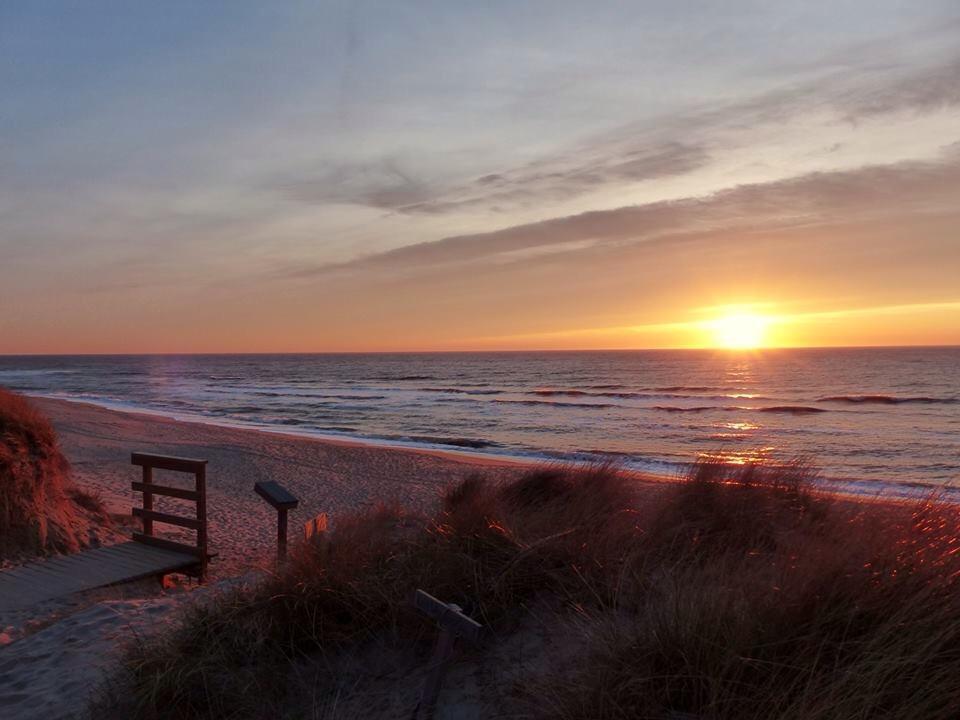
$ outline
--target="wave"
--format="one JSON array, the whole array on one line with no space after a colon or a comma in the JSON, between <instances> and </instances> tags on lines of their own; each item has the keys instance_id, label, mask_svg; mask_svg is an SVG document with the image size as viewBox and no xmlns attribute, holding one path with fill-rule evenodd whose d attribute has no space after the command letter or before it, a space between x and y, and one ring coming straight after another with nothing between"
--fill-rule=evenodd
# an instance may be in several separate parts
<instances>
[{"instance_id":1,"label":"wave","mask_svg":"<svg viewBox=\"0 0 960 720\"><path fill-rule=\"evenodd\" d=\"M322 399L347 400L377 400L386 399L387 396L383 395L350 395L344 394L342 395L333 394L329 395L324 395L318 396Z\"/></svg>"},{"instance_id":2,"label":"wave","mask_svg":"<svg viewBox=\"0 0 960 720\"><path fill-rule=\"evenodd\" d=\"M530 392L530 394L547 397L557 396L580 397L592 397L622 399L629 399L657 397L645 392L626 391L618 392L594 392L572 389L568 390L558 389L539 389ZM684 396L675 396L678 397L686 397Z\"/></svg>"},{"instance_id":3,"label":"wave","mask_svg":"<svg viewBox=\"0 0 960 720\"><path fill-rule=\"evenodd\" d=\"M381 381L421 381L438 380L438 377L430 375L403 375L399 376L389 375L383 375L381 376L375 376L369 379Z\"/></svg>"},{"instance_id":4,"label":"wave","mask_svg":"<svg viewBox=\"0 0 960 720\"><path fill-rule=\"evenodd\" d=\"M622 406L610 403L596 403L582 402L584 403L540 400L518 400L494 399L493 403L527 405L531 406L544 405L558 407L589 408L617 408Z\"/></svg>"},{"instance_id":5,"label":"wave","mask_svg":"<svg viewBox=\"0 0 960 720\"><path fill-rule=\"evenodd\" d=\"M291 401L295 399L302 401L305 400L316 400L320 401L333 400L379 400L386 399L386 395L364 395L342 394L310 393L283 393L263 391L259 391L251 394L260 397L289 398Z\"/></svg>"},{"instance_id":6,"label":"wave","mask_svg":"<svg viewBox=\"0 0 960 720\"><path fill-rule=\"evenodd\" d=\"M499 444L491 440L460 437L447 438L443 437L414 435L412 436L396 436L395 439L402 439L420 443L438 444L443 445L475 449L479 449L499 446Z\"/></svg>"},{"instance_id":7,"label":"wave","mask_svg":"<svg viewBox=\"0 0 960 720\"><path fill-rule=\"evenodd\" d=\"M621 394L628 396L641 396L645 393L651 392L658 393L676 393L706 392L710 391L717 392L725 391L725 388L714 386L674 385L672 386L644 387L634 391L629 391ZM585 386L587 390L627 390L628 386L620 384L597 384ZM554 391L559 393L566 392L573 394L583 393L584 394L592 394L578 389L563 391Z\"/></svg>"},{"instance_id":8,"label":"wave","mask_svg":"<svg viewBox=\"0 0 960 720\"><path fill-rule=\"evenodd\" d=\"M427 388L422 388L422 391L428 392L458 394L475 395L487 395L502 394L503 391L499 390L471 390L459 388L435 387L429 387Z\"/></svg>"},{"instance_id":9,"label":"wave","mask_svg":"<svg viewBox=\"0 0 960 720\"><path fill-rule=\"evenodd\" d=\"M599 397L620 398L625 399L638 397L642 397L643 393L629 392L592 392L572 389L568 390L555 389L540 389L529 392L530 394L548 397L557 396L580 397Z\"/></svg>"},{"instance_id":10,"label":"wave","mask_svg":"<svg viewBox=\"0 0 960 720\"><path fill-rule=\"evenodd\" d=\"M585 397L596 397L622 399L680 398L689 399L694 399L692 395L669 392L665 389L652 392L590 392L573 389L540 389L528 392L530 394L547 397L556 396ZM696 399L707 400L735 400L740 399L760 401L772 399L768 397L743 393L745 394L706 395L696 396Z\"/></svg>"},{"instance_id":11,"label":"wave","mask_svg":"<svg viewBox=\"0 0 960 720\"><path fill-rule=\"evenodd\" d=\"M904 397L900 397L885 395L862 395L850 396L842 395L840 396L831 396L820 398L816 402L839 402L851 404L944 404L952 404L958 402L958 398L941 398L924 396Z\"/></svg>"},{"instance_id":12,"label":"wave","mask_svg":"<svg viewBox=\"0 0 960 720\"><path fill-rule=\"evenodd\" d=\"M708 406L689 406L685 407L677 406L669 406L655 405L650 409L668 412L703 412L713 410L724 411L741 410L745 410L749 408L716 406L712 405Z\"/></svg>"},{"instance_id":13,"label":"wave","mask_svg":"<svg viewBox=\"0 0 960 720\"><path fill-rule=\"evenodd\" d=\"M796 405L784 405L782 406L773 406L756 408L759 412L778 413L801 414L808 414L828 412L826 409L808 406Z\"/></svg>"},{"instance_id":14,"label":"wave","mask_svg":"<svg viewBox=\"0 0 960 720\"><path fill-rule=\"evenodd\" d=\"M706 405L696 406L673 406L655 405L651 409L668 412L700 412L713 411L732 412L736 411L747 412L785 413L790 414L808 414L828 412L826 409L807 406L788 405L759 407Z\"/></svg>"}]
</instances>

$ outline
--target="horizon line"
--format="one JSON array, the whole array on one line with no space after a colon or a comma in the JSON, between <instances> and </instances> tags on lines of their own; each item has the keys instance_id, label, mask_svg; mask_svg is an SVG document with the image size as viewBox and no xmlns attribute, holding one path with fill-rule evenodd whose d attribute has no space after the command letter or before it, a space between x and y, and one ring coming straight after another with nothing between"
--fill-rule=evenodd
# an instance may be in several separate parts
<instances>
[{"instance_id":1,"label":"horizon line","mask_svg":"<svg viewBox=\"0 0 960 720\"><path fill-rule=\"evenodd\" d=\"M855 350L960 349L960 343L947 344L868 345L776 346L735 349L719 347L612 348L564 348L432 350L339 350L317 351L263 351L151 352L35 353L0 353L0 358L49 357L146 357L259 356L358 355L451 355L462 354L583 353L675 352L711 352L742 355L769 352L805 350Z\"/></svg>"}]
</instances>

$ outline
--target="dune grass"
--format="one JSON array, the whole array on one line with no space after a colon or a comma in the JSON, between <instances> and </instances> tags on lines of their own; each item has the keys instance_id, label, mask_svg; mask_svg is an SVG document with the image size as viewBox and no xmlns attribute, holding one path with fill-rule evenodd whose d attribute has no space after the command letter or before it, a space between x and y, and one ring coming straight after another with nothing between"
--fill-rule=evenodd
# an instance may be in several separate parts
<instances>
[{"instance_id":1,"label":"dune grass","mask_svg":"<svg viewBox=\"0 0 960 720\"><path fill-rule=\"evenodd\" d=\"M654 717L819 719L834 718L951 718L960 716L960 519L957 508L929 500L907 508L840 506L807 490L807 469L801 462L786 472L749 466L733 472L721 466L703 465L664 498L644 540L649 552L629 571L633 585L629 611L613 620L576 676L545 679L534 693L548 708L534 716L558 718L639 718Z\"/></svg>"},{"instance_id":2,"label":"dune grass","mask_svg":"<svg viewBox=\"0 0 960 720\"><path fill-rule=\"evenodd\" d=\"M916 507L856 506L815 492L811 466L797 462L779 467L698 464L681 482L639 492L638 482L610 467L539 469L501 486L475 476L448 490L436 515L422 518L389 506L339 519L326 542L300 546L281 573L191 609L175 629L132 647L123 672L95 707L134 718L324 717L324 678L348 673L340 659L359 648L377 648L423 662L434 632L410 607L409 598L416 587L459 605L490 628L497 641L526 631L528 617L544 608L588 622L588 652L568 668L526 676L517 686L489 689L506 697L505 716L533 718L955 718L960 708L960 518L955 507L926 502ZM294 682L305 667L319 668L307 693ZM480 662L491 646L476 651L467 661Z\"/></svg>"},{"instance_id":3,"label":"dune grass","mask_svg":"<svg viewBox=\"0 0 960 720\"><path fill-rule=\"evenodd\" d=\"M47 419L24 397L0 388L0 558L73 551L88 544L91 532L101 525L110 523L100 498L82 490L71 482L69 464L60 450L55 432Z\"/></svg>"}]
</instances>

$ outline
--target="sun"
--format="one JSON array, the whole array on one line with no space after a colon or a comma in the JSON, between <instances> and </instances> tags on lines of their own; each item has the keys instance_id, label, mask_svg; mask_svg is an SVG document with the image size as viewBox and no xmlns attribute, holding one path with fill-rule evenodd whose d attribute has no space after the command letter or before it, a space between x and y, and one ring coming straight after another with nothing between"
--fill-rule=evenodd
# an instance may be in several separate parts
<instances>
[{"instance_id":1,"label":"sun","mask_svg":"<svg viewBox=\"0 0 960 720\"><path fill-rule=\"evenodd\" d=\"M753 349L765 346L767 328L770 323L770 319L764 316L749 312L738 312L723 316L709 323L708 326L713 336L714 346L729 349Z\"/></svg>"}]
</instances>

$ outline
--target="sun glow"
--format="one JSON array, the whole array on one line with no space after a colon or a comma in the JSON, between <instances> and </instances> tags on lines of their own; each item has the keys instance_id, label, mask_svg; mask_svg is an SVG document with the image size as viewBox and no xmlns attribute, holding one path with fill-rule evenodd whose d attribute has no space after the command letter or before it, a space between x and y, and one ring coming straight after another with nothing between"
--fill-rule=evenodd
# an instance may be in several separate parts
<instances>
[{"instance_id":1,"label":"sun glow","mask_svg":"<svg viewBox=\"0 0 960 720\"><path fill-rule=\"evenodd\" d=\"M771 322L770 318L750 312L736 312L721 317L707 324L713 338L713 344L717 347L729 349L752 349L762 347L766 344L767 329Z\"/></svg>"}]
</instances>

